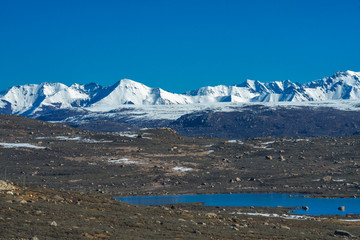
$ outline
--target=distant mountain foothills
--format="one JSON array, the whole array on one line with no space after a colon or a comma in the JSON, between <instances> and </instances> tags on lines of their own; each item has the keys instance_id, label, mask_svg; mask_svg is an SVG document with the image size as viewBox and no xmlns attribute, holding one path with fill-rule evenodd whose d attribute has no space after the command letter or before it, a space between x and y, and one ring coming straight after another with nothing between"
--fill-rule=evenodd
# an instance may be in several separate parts
<instances>
[{"instance_id":1,"label":"distant mountain foothills","mask_svg":"<svg viewBox=\"0 0 360 240\"><path fill-rule=\"evenodd\" d=\"M103 87L95 83L91 83L86 85L74 84L69 87L60 83L50 83L32 84L12 87L0 93L0 113L20 115L47 121L60 122L71 126L89 130L115 132L113 131L136 130L142 128L171 127L185 135L192 136L201 135L228 138L242 138L271 136L275 137L290 136L339 136L359 134L360 118L360 72L346 71L336 73L332 76L303 84L294 83L289 80L264 83L252 80L247 80L241 84L230 86L221 85L212 87L204 87L181 94L172 93L158 88L151 88L137 82L128 79L124 79L108 87Z\"/></svg>"}]
</instances>

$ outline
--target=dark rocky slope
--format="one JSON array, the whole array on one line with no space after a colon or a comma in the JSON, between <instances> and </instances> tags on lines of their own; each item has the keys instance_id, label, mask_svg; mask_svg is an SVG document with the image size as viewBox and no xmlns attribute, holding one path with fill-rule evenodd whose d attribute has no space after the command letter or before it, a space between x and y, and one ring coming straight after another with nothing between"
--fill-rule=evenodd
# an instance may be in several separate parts
<instances>
[{"instance_id":1,"label":"dark rocky slope","mask_svg":"<svg viewBox=\"0 0 360 240\"><path fill-rule=\"evenodd\" d=\"M360 133L360 111L345 111L332 108L323 107L319 108L306 107L290 108L280 107L273 109L259 105L259 106L250 107L241 112L201 112L185 115L170 124L169 126L185 136L201 136L242 139L258 137L306 137L329 136L350 136Z\"/></svg>"}]
</instances>

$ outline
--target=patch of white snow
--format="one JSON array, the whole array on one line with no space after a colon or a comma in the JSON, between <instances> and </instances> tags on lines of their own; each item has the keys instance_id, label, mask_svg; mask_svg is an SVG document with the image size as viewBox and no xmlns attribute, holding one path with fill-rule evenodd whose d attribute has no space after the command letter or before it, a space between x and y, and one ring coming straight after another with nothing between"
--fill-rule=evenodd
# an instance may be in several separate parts
<instances>
[{"instance_id":1,"label":"patch of white snow","mask_svg":"<svg viewBox=\"0 0 360 240\"><path fill-rule=\"evenodd\" d=\"M139 137L137 136L139 135L133 132L122 132L118 133L119 135L119 136L133 138Z\"/></svg>"},{"instance_id":2,"label":"patch of white snow","mask_svg":"<svg viewBox=\"0 0 360 240\"><path fill-rule=\"evenodd\" d=\"M73 141L80 141L81 139L81 137L73 137L73 138L65 136L57 136L56 139L60 140L64 140L64 141L68 140Z\"/></svg>"},{"instance_id":3,"label":"patch of white snow","mask_svg":"<svg viewBox=\"0 0 360 240\"><path fill-rule=\"evenodd\" d=\"M114 159L110 158L109 160L108 158L108 162L118 164L141 164L140 162L132 161L127 158L118 159Z\"/></svg>"},{"instance_id":4,"label":"patch of white snow","mask_svg":"<svg viewBox=\"0 0 360 240\"><path fill-rule=\"evenodd\" d=\"M236 212L231 213L234 214L245 215L256 216L271 217L275 217L290 220L311 220L316 219L313 217L305 215L292 215L284 214L280 215L278 214L260 213L252 213ZM317 219L328 219L326 218L316 218Z\"/></svg>"},{"instance_id":5,"label":"patch of white snow","mask_svg":"<svg viewBox=\"0 0 360 240\"><path fill-rule=\"evenodd\" d=\"M191 171L192 169L193 168L179 167L173 167L175 168L171 168L174 170L184 172Z\"/></svg>"},{"instance_id":6,"label":"patch of white snow","mask_svg":"<svg viewBox=\"0 0 360 240\"><path fill-rule=\"evenodd\" d=\"M347 180L345 179L332 179L332 181L337 182L343 182Z\"/></svg>"},{"instance_id":7,"label":"patch of white snow","mask_svg":"<svg viewBox=\"0 0 360 240\"><path fill-rule=\"evenodd\" d=\"M214 152L214 150L210 150L206 153L210 154Z\"/></svg>"},{"instance_id":8,"label":"patch of white snow","mask_svg":"<svg viewBox=\"0 0 360 240\"><path fill-rule=\"evenodd\" d=\"M1 146L5 148L26 148L41 149L45 149L45 147L38 146L26 143L0 143L0 147Z\"/></svg>"},{"instance_id":9,"label":"patch of white snow","mask_svg":"<svg viewBox=\"0 0 360 240\"><path fill-rule=\"evenodd\" d=\"M339 221L352 222L356 222L360 221L360 219L339 219Z\"/></svg>"},{"instance_id":10,"label":"patch of white snow","mask_svg":"<svg viewBox=\"0 0 360 240\"><path fill-rule=\"evenodd\" d=\"M273 150L273 148L269 148L266 146L253 146L254 148L261 149L269 150Z\"/></svg>"}]
</instances>

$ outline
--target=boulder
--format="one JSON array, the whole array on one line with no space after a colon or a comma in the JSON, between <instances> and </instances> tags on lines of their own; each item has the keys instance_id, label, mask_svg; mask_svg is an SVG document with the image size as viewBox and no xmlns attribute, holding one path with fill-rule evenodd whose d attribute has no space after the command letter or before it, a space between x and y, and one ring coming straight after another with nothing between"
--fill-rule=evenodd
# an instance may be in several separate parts
<instances>
[{"instance_id":1,"label":"boulder","mask_svg":"<svg viewBox=\"0 0 360 240\"><path fill-rule=\"evenodd\" d=\"M337 210L341 211L345 211L345 206L341 206L337 208L339 209Z\"/></svg>"},{"instance_id":2,"label":"boulder","mask_svg":"<svg viewBox=\"0 0 360 240\"><path fill-rule=\"evenodd\" d=\"M50 223L49 221L49 225L52 226L57 227L58 225L55 221L51 221Z\"/></svg>"},{"instance_id":3,"label":"boulder","mask_svg":"<svg viewBox=\"0 0 360 240\"><path fill-rule=\"evenodd\" d=\"M13 185L10 183L8 183L2 180L0 180L0 191L6 191L13 190L15 189L14 185Z\"/></svg>"},{"instance_id":4,"label":"boulder","mask_svg":"<svg viewBox=\"0 0 360 240\"><path fill-rule=\"evenodd\" d=\"M334 234L336 235L350 237L354 237L352 234L346 231L342 230L335 230Z\"/></svg>"},{"instance_id":5,"label":"boulder","mask_svg":"<svg viewBox=\"0 0 360 240\"><path fill-rule=\"evenodd\" d=\"M301 208L306 211L310 210L309 209L309 207L307 206L302 206Z\"/></svg>"},{"instance_id":6,"label":"boulder","mask_svg":"<svg viewBox=\"0 0 360 240\"><path fill-rule=\"evenodd\" d=\"M331 182L332 181L332 177L330 176L325 176L321 179L325 182Z\"/></svg>"},{"instance_id":7,"label":"boulder","mask_svg":"<svg viewBox=\"0 0 360 240\"><path fill-rule=\"evenodd\" d=\"M210 212L208 213L206 213L205 216L209 218L216 218L217 216L217 214Z\"/></svg>"}]
</instances>

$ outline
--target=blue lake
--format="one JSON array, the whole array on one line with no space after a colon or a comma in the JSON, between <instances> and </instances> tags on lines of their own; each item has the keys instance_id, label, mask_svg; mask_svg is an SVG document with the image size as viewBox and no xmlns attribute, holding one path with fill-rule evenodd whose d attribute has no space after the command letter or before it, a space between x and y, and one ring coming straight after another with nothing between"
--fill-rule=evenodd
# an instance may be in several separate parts
<instances>
[{"instance_id":1,"label":"blue lake","mask_svg":"<svg viewBox=\"0 0 360 240\"><path fill-rule=\"evenodd\" d=\"M304 195L284 194L251 194L246 193L242 194L220 194L198 195L175 195L151 196L115 197L117 199L127 203L139 205L155 205L168 204L181 203L204 202L206 206L219 206L246 207L250 206L259 207L276 207L280 206L285 207L297 207L308 206L310 210L306 211L301 209L296 210L295 214L318 215L331 215L360 214L360 198L334 198L330 199L324 198L315 198L301 197ZM345 206L345 212L337 209L341 206Z\"/></svg>"}]
</instances>

